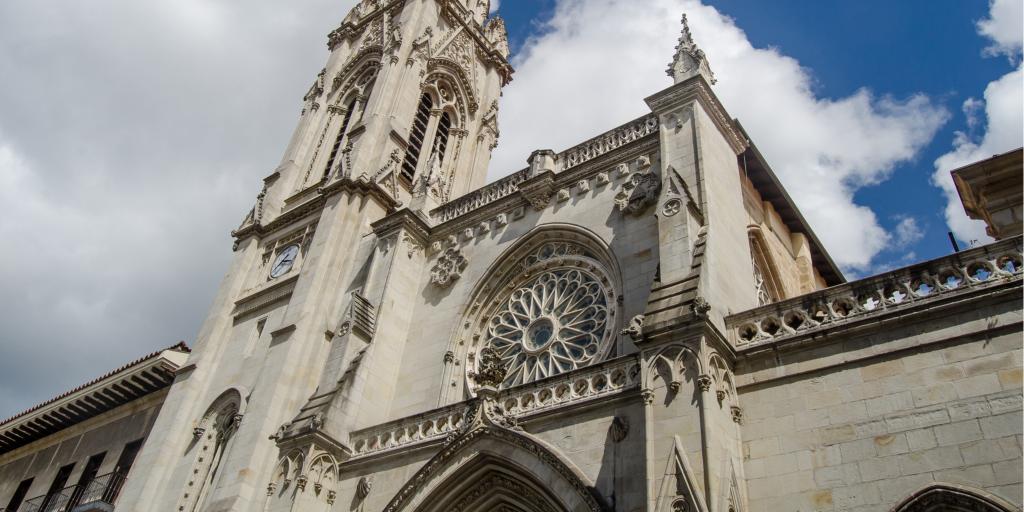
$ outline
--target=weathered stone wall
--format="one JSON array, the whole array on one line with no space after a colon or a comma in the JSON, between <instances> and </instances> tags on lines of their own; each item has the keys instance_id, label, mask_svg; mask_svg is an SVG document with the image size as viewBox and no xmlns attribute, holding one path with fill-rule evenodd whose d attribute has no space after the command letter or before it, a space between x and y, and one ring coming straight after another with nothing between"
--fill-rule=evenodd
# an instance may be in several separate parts
<instances>
[{"instance_id":1,"label":"weathered stone wall","mask_svg":"<svg viewBox=\"0 0 1024 512\"><path fill-rule=\"evenodd\" d=\"M747 483L752 511L797 510L830 510L885 511L932 482L947 482L984 490L1019 506L1021 502L1021 341L1019 293L995 303L979 301L967 309L889 327L860 337L831 336L815 340L800 353L783 355L778 366L768 361L776 356L759 356L738 368L744 417L743 436Z\"/></svg>"}]
</instances>

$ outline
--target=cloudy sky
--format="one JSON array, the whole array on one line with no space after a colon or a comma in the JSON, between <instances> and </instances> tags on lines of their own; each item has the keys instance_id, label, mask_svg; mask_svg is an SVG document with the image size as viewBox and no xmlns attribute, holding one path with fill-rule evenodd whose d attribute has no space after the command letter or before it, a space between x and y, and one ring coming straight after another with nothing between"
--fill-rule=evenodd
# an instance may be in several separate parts
<instances>
[{"instance_id":1,"label":"cloudy sky","mask_svg":"<svg viewBox=\"0 0 1024 512\"><path fill-rule=\"evenodd\" d=\"M353 4L353 0L146 0L4 0L0 5L0 252L0 415L6 417L150 351L193 338L231 257L229 232L249 209L263 177L273 170L299 116L301 98L326 57L325 38ZM945 232L952 229L962 241L984 243L983 229L964 218L947 173L953 167L1022 146L1021 0L968 1L928 0L835 2L728 0L504 0L498 12L508 20L517 72L502 101L502 139L489 174L493 179L522 168L529 153L536 148L562 149L646 112L643 98L670 85L664 72L679 34L679 15L684 11L720 82L715 88L729 112L743 123L848 276L860 276L949 252Z\"/></svg>"}]
</instances>

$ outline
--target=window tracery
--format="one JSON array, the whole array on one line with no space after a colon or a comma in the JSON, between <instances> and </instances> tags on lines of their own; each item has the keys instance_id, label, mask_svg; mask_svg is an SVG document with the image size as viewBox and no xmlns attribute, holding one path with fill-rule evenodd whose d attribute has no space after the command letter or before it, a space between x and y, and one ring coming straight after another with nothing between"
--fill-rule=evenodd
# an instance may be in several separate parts
<instances>
[{"instance_id":1,"label":"window tracery","mask_svg":"<svg viewBox=\"0 0 1024 512\"><path fill-rule=\"evenodd\" d=\"M488 306L479 310L479 321L470 323L477 326L475 354L487 349L494 350L508 370L500 387L512 387L582 368L604 359L612 349L617 305L608 267L587 247L574 241L562 240L548 240L512 259L504 272L494 278L496 283L484 287L489 293ZM481 363L470 354L471 363L466 366L470 378Z\"/></svg>"},{"instance_id":2,"label":"window tracery","mask_svg":"<svg viewBox=\"0 0 1024 512\"><path fill-rule=\"evenodd\" d=\"M781 289L777 282L771 267L770 263L761 243L757 238L756 234L751 233L750 240L750 247L752 260L755 295L758 307L770 304L778 301L782 299Z\"/></svg>"}]
</instances>

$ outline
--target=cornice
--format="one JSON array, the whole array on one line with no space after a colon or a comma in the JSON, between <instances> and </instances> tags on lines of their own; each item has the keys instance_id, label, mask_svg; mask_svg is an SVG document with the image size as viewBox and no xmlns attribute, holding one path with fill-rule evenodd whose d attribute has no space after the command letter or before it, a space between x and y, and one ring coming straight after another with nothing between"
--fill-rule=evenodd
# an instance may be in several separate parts
<instances>
[{"instance_id":1,"label":"cornice","mask_svg":"<svg viewBox=\"0 0 1024 512\"><path fill-rule=\"evenodd\" d=\"M383 238L396 232L402 230L416 238L416 241L421 244L426 244L431 239L431 226L417 213L407 208L403 208L371 224L373 231L379 238Z\"/></svg>"},{"instance_id":2,"label":"cornice","mask_svg":"<svg viewBox=\"0 0 1024 512\"><path fill-rule=\"evenodd\" d=\"M704 77L697 75L657 93L645 99L649 107L659 115L673 109L695 101L699 103L715 124L732 148L736 155L742 154L748 146L748 141L735 126L732 119L728 114Z\"/></svg>"},{"instance_id":3,"label":"cornice","mask_svg":"<svg viewBox=\"0 0 1024 512\"><path fill-rule=\"evenodd\" d=\"M336 193L347 192L376 200L385 210L392 210L400 204L377 185L365 180L355 180L345 177L331 182L324 186L316 189L314 196L304 203L283 212L267 224L253 224L232 232L237 244L243 240L252 236L264 237L320 210L326 205L326 199Z\"/></svg>"}]
</instances>

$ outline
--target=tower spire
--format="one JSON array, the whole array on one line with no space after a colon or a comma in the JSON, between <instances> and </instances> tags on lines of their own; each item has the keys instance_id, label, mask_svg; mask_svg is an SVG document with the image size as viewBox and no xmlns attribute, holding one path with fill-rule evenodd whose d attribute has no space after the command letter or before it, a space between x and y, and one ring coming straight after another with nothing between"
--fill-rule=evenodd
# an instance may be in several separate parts
<instances>
[{"instance_id":1,"label":"tower spire","mask_svg":"<svg viewBox=\"0 0 1024 512\"><path fill-rule=\"evenodd\" d=\"M705 53L697 45L690 30L685 12L682 16L682 32L673 60L669 65L667 74L674 78L675 83L680 83L697 75L701 75L711 84L717 83Z\"/></svg>"}]
</instances>

